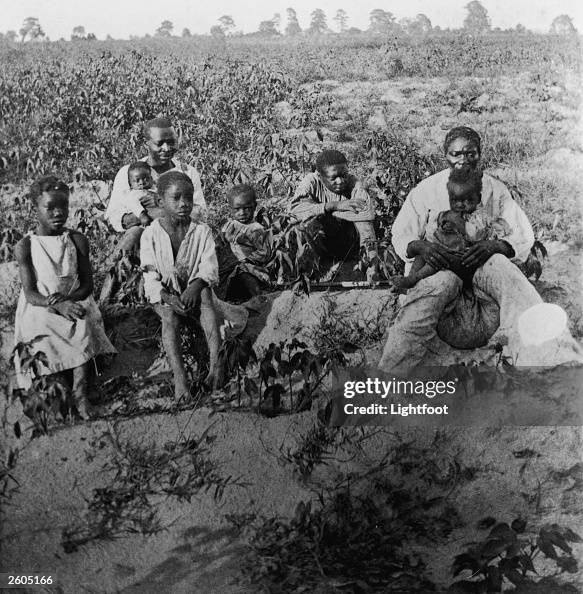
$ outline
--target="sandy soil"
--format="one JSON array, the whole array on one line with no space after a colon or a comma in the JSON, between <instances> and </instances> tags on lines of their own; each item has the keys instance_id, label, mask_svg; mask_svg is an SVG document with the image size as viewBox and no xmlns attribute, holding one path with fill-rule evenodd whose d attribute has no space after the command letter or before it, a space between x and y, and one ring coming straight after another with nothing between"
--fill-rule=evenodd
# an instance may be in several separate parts
<instances>
[{"instance_id":1,"label":"sandy soil","mask_svg":"<svg viewBox=\"0 0 583 594\"><path fill-rule=\"evenodd\" d=\"M27 437L7 440L20 449L17 465L11 473L16 482L10 498L3 502L1 545L2 571L57 570L62 592L250 592L254 590L241 584L238 563L245 543L224 516L234 513L254 513L267 516L290 516L300 500L314 499L314 490L345 471L372 464L393 443L390 433L371 441L356 459L344 466L339 461L315 471L306 484L280 454L297 442L313 423L314 413L267 418L248 412L227 412L211 415L209 407L172 414L160 414L96 421L58 429L50 435L29 441ZM506 522L520 516L530 518L534 525L555 521L583 534L581 482L566 471L579 465L583 434L580 428L491 428L450 429L442 455L454 457L461 466L474 468L472 479L456 485L450 496L464 523L439 544L411 544L426 559L432 580L448 585L450 563L467 542L477 538L476 522L488 514ZM113 541L96 541L66 555L60 541L63 529L83 518L93 489L108 485L112 473L103 469L114 452L106 434L115 430L121 439L136 444L155 444L159 448L179 435L198 436L212 424L212 459L219 463L221 475L239 477L245 485L228 487L219 504L207 493L181 503L172 498L155 498L152 502L167 530L155 535L125 535ZM390 299L383 291L353 291L328 296L318 292L307 298L287 292L258 300L252 304L249 333L257 336L256 349L265 348L269 343L294 336L310 341L331 298L339 318L357 311L366 320L381 312L385 324L391 315ZM543 278L549 291L560 278L563 291L558 295L575 308L580 289L565 280L565 272L581 259L578 253L555 245ZM127 349L121 352L116 368L123 371L135 357L135 350ZM366 351L368 361L373 363L382 346L380 342ZM515 454L526 448L537 453L527 463ZM4 410L7 435L17 412ZM433 431L418 432L419 442L431 439ZM3 268L5 282L13 267L8 265ZM581 573L570 577L581 583Z\"/></svg>"}]
</instances>

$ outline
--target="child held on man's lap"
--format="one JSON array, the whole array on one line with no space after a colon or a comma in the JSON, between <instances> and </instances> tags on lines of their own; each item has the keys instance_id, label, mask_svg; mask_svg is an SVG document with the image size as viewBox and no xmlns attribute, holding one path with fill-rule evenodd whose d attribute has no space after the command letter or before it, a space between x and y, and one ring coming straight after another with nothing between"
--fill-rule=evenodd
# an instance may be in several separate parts
<instances>
[{"instance_id":1,"label":"child held on man's lap","mask_svg":"<svg viewBox=\"0 0 583 594\"><path fill-rule=\"evenodd\" d=\"M128 214L133 214L139 219L142 226L146 226L150 224L153 219L159 217L161 213L157 205L157 195L152 189L154 185L150 167L146 161L138 161L129 165L128 172L128 181L130 189L126 191L126 202Z\"/></svg>"},{"instance_id":2,"label":"child held on man's lap","mask_svg":"<svg viewBox=\"0 0 583 594\"><path fill-rule=\"evenodd\" d=\"M488 223L487 216L478 216L477 209L481 201L481 175L478 171L467 175L462 174L451 177L447 185L451 210L440 212L436 220L437 228L432 232L428 232L428 240L432 241L449 252L449 269L461 278L465 285L469 285L478 266L463 266L462 257L474 241L483 240L500 239L509 234L510 230L508 223L503 219L496 219ZM400 292L404 292L418 283L422 279L435 274L438 270L426 262L422 255L415 257L408 275L393 277L394 288ZM468 234L467 226L471 226L472 241Z\"/></svg>"}]
</instances>

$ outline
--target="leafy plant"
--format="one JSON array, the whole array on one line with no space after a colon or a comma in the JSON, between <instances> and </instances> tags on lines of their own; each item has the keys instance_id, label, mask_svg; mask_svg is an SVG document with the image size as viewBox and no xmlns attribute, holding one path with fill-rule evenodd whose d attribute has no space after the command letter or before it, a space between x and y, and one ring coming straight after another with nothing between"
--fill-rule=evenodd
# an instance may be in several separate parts
<instances>
[{"instance_id":1,"label":"leafy plant","mask_svg":"<svg viewBox=\"0 0 583 594\"><path fill-rule=\"evenodd\" d=\"M18 358L21 373L30 375L32 385L27 389L18 389L13 391L12 399L19 398L23 406L24 414L33 421L33 437L47 433L50 419L60 418L65 421L76 410L73 402L70 388L64 383L62 374L42 375L48 362L45 352L36 349L34 345L44 339L47 335L39 335L30 341L18 343L13 351L12 356ZM21 430L18 421L14 429L18 437Z\"/></svg>"},{"instance_id":2,"label":"leafy plant","mask_svg":"<svg viewBox=\"0 0 583 594\"><path fill-rule=\"evenodd\" d=\"M152 534L163 530L153 498L160 495L174 498L178 501L191 501L192 497L200 493L211 493L215 501L220 501L227 487L243 483L231 475L224 477L219 474L217 463L209 459L209 447L215 439L209 433L211 425L198 437L181 437L175 442L169 441L160 449L154 444L138 445L122 440L116 431L111 429L95 440L93 447L102 449L108 442L113 448L112 456L103 467L104 472L113 474L108 486L93 489L92 499L87 500L87 511L83 520L63 530L61 543L66 553L74 552L81 546L99 539L110 539L133 533ZM94 453L88 452L89 461L93 459Z\"/></svg>"},{"instance_id":3,"label":"leafy plant","mask_svg":"<svg viewBox=\"0 0 583 594\"><path fill-rule=\"evenodd\" d=\"M315 353L309 350L306 343L295 338L290 341L282 341L278 344L272 342L259 360L259 392L263 401L270 400L274 411L280 408L282 395L288 394L290 410L297 412L309 409L322 383L329 373L338 366L344 366L348 363L345 354L344 345L336 345L326 350ZM300 383L294 400L294 379L299 379Z\"/></svg>"},{"instance_id":4,"label":"leafy plant","mask_svg":"<svg viewBox=\"0 0 583 594\"><path fill-rule=\"evenodd\" d=\"M472 544L466 551L455 558L452 569L454 577L467 570L471 573L470 579L457 581L452 584L451 591L485 593L502 592L506 584L511 584L517 588L516 592L531 592L530 587L535 587L537 582L534 577L537 573L534 561L539 554L555 562L557 569L561 572L576 573L579 569L570 544L583 542L581 538L569 528L562 527L556 524L547 524L540 528L535 538L524 536L527 524L523 518L517 518L509 525L503 522L495 523L483 541ZM564 591L559 587L554 591L559 592Z\"/></svg>"},{"instance_id":5,"label":"leafy plant","mask_svg":"<svg viewBox=\"0 0 583 594\"><path fill-rule=\"evenodd\" d=\"M423 562L412 554L406 542L426 539L434 544L460 523L456 511L446 504L444 494L449 485L432 483L418 451L410 452L408 468L396 466L400 456L408 451L404 443L399 452L394 455L390 452L371 467L342 475L313 501L298 503L292 519L264 518L245 515L230 519L245 529L249 549L243 560L244 574L256 592L367 592L376 593L387 592L428 593L438 590L425 575ZM307 476L332 444L330 432L319 426L309 432L289 458ZM337 431L337 444L345 438Z\"/></svg>"}]
</instances>

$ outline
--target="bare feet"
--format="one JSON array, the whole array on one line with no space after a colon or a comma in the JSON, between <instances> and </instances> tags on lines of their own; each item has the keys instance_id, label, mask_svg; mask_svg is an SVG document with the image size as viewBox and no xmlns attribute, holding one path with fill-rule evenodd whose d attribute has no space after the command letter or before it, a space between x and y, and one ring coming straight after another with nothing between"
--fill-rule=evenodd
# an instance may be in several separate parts
<instances>
[{"instance_id":1,"label":"bare feet","mask_svg":"<svg viewBox=\"0 0 583 594\"><path fill-rule=\"evenodd\" d=\"M187 381L175 381L174 393L175 401L178 402L184 399L188 399L190 396L190 389Z\"/></svg>"},{"instance_id":2,"label":"bare feet","mask_svg":"<svg viewBox=\"0 0 583 594\"><path fill-rule=\"evenodd\" d=\"M223 387L225 383L225 377L223 372L216 369L211 369L205 378L204 383L213 391L217 390Z\"/></svg>"},{"instance_id":3,"label":"bare feet","mask_svg":"<svg viewBox=\"0 0 583 594\"><path fill-rule=\"evenodd\" d=\"M75 402L72 408L71 412L71 416L74 420L87 421L90 417L89 413L87 409L87 403L85 399L83 399Z\"/></svg>"},{"instance_id":4,"label":"bare feet","mask_svg":"<svg viewBox=\"0 0 583 594\"><path fill-rule=\"evenodd\" d=\"M393 284L393 292L399 293L406 294L408 289L412 287L415 283L411 281L408 277L400 276L402 275L392 276L390 280Z\"/></svg>"}]
</instances>

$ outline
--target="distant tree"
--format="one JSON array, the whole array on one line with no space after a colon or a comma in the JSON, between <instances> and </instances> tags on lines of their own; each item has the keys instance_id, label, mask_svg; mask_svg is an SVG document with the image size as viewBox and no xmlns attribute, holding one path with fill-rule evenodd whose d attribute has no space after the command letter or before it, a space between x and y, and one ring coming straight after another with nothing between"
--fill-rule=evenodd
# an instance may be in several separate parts
<instances>
[{"instance_id":1,"label":"distant tree","mask_svg":"<svg viewBox=\"0 0 583 594\"><path fill-rule=\"evenodd\" d=\"M527 31L525 26L519 23L520 24L517 24L515 28L515 32L522 34L526 33Z\"/></svg>"},{"instance_id":2,"label":"distant tree","mask_svg":"<svg viewBox=\"0 0 583 594\"><path fill-rule=\"evenodd\" d=\"M404 32L409 35L423 35L431 32L432 28L431 22L427 16L423 14L419 14L414 18L407 18L401 19L399 23Z\"/></svg>"},{"instance_id":3,"label":"distant tree","mask_svg":"<svg viewBox=\"0 0 583 594\"><path fill-rule=\"evenodd\" d=\"M430 19L423 13L418 13L415 18L415 21L420 29L422 34L426 34L432 32L432 24Z\"/></svg>"},{"instance_id":4,"label":"distant tree","mask_svg":"<svg viewBox=\"0 0 583 594\"><path fill-rule=\"evenodd\" d=\"M181 35L184 38L188 38L192 37L192 33L191 32L188 28L184 28Z\"/></svg>"},{"instance_id":5,"label":"distant tree","mask_svg":"<svg viewBox=\"0 0 583 594\"><path fill-rule=\"evenodd\" d=\"M280 34L277 29L273 20L266 20L268 21L263 21L259 24L259 28L258 30L261 35L266 36L276 36Z\"/></svg>"},{"instance_id":6,"label":"distant tree","mask_svg":"<svg viewBox=\"0 0 583 594\"><path fill-rule=\"evenodd\" d=\"M379 9L373 9L369 15L369 30L371 33L384 35L396 32L399 28L394 15L390 12Z\"/></svg>"},{"instance_id":7,"label":"distant tree","mask_svg":"<svg viewBox=\"0 0 583 594\"><path fill-rule=\"evenodd\" d=\"M218 19L219 25L223 30L224 33L228 35L235 29L235 23L233 17L229 15L223 15Z\"/></svg>"},{"instance_id":8,"label":"distant tree","mask_svg":"<svg viewBox=\"0 0 583 594\"><path fill-rule=\"evenodd\" d=\"M28 40L37 40L42 39L46 36L39 22L38 18L34 17L28 17L24 20L22 28L19 31L21 38L21 42L25 42L28 37Z\"/></svg>"},{"instance_id":9,"label":"distant tree","mask_svg":"<svg viewBox=\"0 0 583 594\"><path fill-rule=\"evenodd\" d=\"M358 34L362 33L362 30L356 27L351 27L347 29L346 33L353 34Z\"/></svg>"},{"instance_id":10,"label":"distant tree","mask_svg":"<svg viewBox=\"0 0 583 594\"><path fill-rule=\"evenodd\" d=\"M156 31L156 36L163 37L170 37L172 33L174 27L172 22L168 20L164 20Z\"/></svg>"},{"instance_id":11,"label":"distant tree","mask_svg":"<svg viewBox=\"0 0 583 594\"><path fill-rule=\"evenodd\" d=\"M79 40L84 39L86 38L86 34L84 26L77 26L73 28L73 29L71 37L71 40Z\"/></svg>"},{"instance_id":12,"label":"distant tree","mask_svg":"<svg viewBox=\"0 0 583 594\"><path fill-rule=\"evenodd\" d=\"M220 40L224 40L225 36L225 32L223 28L219 25L215 25L211 27L210 32L211 36L215 39Z\"/></svg>"},{"instance_id":13,"label":"distant tree","mask_svg":"<svg viewBox=\"0 0 583 594\"><path fill-rule=\"evenodd\" d=\"M550 28L550 33L553 34L565 35L576 34L577 31L573 24L571 17L565 14L556 17L553 21Z\"/></svg>"},{"instance_id":14,"label":"distant tree","mask_svg":"<svg viewBox=\"0 0 583 594\"><path fill-rule=\"evenodd\" d=\"M113 37L109 34L106 35L106 40L108 41L112 41L113 39Z\"/></svg>"},{"instance_id":15,"label":"distant tree","mask_svg":"<svg viewBox=\"0 0 583 594\"><path fill-rule=\"evenodd\" d=\"M348 17L347 12L342 9L338 9L335 16L333 20L335 21L338 29L341 33L346 31L348 27L347 28Z\"/></svg>"},{"instance_id":16,"label":"distant tree","mask_svg":"<svg viewBox=\"0 0 583 594\"><path fill-rule=\"evenodd\" d=\"M491 27L487 11L479 0L473 0L464 7L467 11L467 15L463 23L463 28L474 33L483 33L489 31Z\"/></svg>"},{"instance_id":17,"label":"distant tree","mask_svg":"<svg viewBox=\"0 0 583 594\"><path fill-rule=\"evenodd\" d=\"M86 37L87 40L89 41L93 41L97 40L97 38L95 34L93 33L88 33Z\"/></svg>"},{"instance_id":18,"label":"distant tree","mask_svg":"<svg viewBox=\"0 0 583 594\"><path fill-rule=\"evenodd\" d=\"M322 34L328 29L325 12L321 9L317 8L311 14L311 20L309 28L309 32L314 35Z\"/></svg>"},{"instance_id":19,"label":"distant tree","mask_svg":"<svg viewBox=\"0 0 583 594\"><path fill-rule=\"evenodd\" d=\"M292 8L287 8L286 12L287 16L287 24L285 30L285 34L289 36L293 36L301 33L301 28L298 20L296 11Z\"/></svg>"},{"instance_id":20,"label":"distant tree","mask_svg":"<svg viewBox=\"0 0 583 594\"><path fill-rule=\"evenodd\" d=\"M10 30L6 32L5 37L8 41L13 42L15 42L17 38L17 34L14 30Z\"/></svg>"},{"instance_id":21,"label":"distant tree","mask_svg":"<svg viewBox=\"0 0 583 594\"><path fill-rule=\"evenodd\" d=\"M275 13L272 19L274 26L278 33L280 32L281 26L281 17L280 13Z\"/></svg>"}]
</instances>

